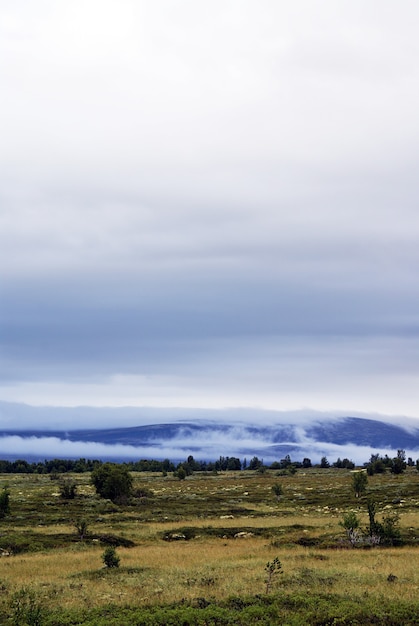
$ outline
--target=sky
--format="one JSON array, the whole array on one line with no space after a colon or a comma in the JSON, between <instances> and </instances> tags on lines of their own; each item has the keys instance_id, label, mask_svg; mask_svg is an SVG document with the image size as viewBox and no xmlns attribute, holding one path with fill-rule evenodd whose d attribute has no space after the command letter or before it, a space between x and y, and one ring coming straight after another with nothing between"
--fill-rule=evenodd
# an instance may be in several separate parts
<instances>
[{"instance_id":1,"label":"sky","mask_svg":"<svg viewBox=\"0 0 419 626\"><path fill-rule=\"evenodd\" d=\"M419 418L419 186L417 175L419 148L419 5L414 0L340 0L279 2L275 0L176 0L75 0L71 2L3 0L0 13L0 401L38 406L76 407L253 408L281 411L308 410L347 414L369 413Z\"/></svg>"}]
</instances>

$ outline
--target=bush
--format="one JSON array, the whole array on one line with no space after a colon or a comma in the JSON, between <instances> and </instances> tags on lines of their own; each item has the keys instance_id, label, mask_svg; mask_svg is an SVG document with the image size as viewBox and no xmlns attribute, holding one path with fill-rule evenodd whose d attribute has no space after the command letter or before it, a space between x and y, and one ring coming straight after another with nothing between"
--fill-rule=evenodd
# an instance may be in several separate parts
<instances>
[{"instance_id":1,"label":"bush","mask_svg":"<svg viewBox=\"0 0 419 626\"><path fill-rule=\"evenodd\" d=\"M406 462L405 458L406 458L404 450L399 449L397 452L397 456L396 457L392 459L390 470L393 474L402 474L405 470L407 465Z\"/></svg>"},{"instance_id":2,"label":"bush","mask_svg":"<svg viewBox=\"0 0 419 626\"><path fill-rule=\"evenodd\" d=\"M261 467L263 466L263 461L262 461L256 456L254 456L249 463L248 469L251 470L257 470Z\"/></svg>"},{"instance_id":3,"label":"bush","mask_svg":"<svg viewBox=\"0 0 419 626\"><path fill-rule=\"evenodd\" d=\"M96 467L93 471L91 476L91 480L97 492L101 497L109 499L114 502L121 502L127 499L132 493L132 489L133 483L132 478L127 468L121 465L110 463L105 463Z\"/></svg>"},{"instance_id":4,"label":"bush","mask_svg":"<svg viewBox=\"0 0 419 626\"><path fill-rule=\"evenodd\" d=\"M44 622L45 610L40 600L32 590L25 588L23 588L13 594L11 602L11 615L12 623L16 626L26 625L29 626L41 626Z\"/></svg>"},{"instance_id":5,"label":"bush","mask_svg":"<svg viewBox=\"0 0 419 626\"><path fill-rule=\"evenodd\" d=\"M348 539L353 547L359 540L359 534L357 530L359 527L359 520L355 512L350 511L345 514L343 520L339 523L345 530L347 534Z\"/></svg>"},{"instance_id":6,"label":"bush","mask_svg":"<svg viewBox=\"0 0 419 626\"><path fill-rule=\"evenodd\" d=\"M10 513L10 493L7 486L6 485L0 493L0 518L4 518L6 515Z\"/></svg>"},{"instance_id":7,"label":"bush","mask_svg":"<svg viewBox=\"0 0 419 626\"><path fill-rule=\"evenodd\" d=\"M401 543L401 535L400 531L398 527L399 521L399 516L397 512L393 512L395 513L390 513L383 517L381 527L381 532L382 542L386 545L396 545Z\"/></svg>"},{"instance_id":8,"label":"bush","mask_svg":"<svg viewBox=\"0 0 419 626\"><path fill-rule=\"evenodd\" d=\"M104 563L107 568L115 568L119 567L120 560L116 553L115 548L111 546L108 546L102 555L102 559Z\"/></svg>"},{"instance_id":9,"label":"bush","mask_svg":"<svg viewBox=\"0 0 419 626\"><path fill-rule=\"evenodd\" d=\"M75 481L71 479L67 478L61 478L59 484L60 494L61 498L69 500L70 499L74 499L76 495L77 490L77 486Z\"/></svg>"},{"instance_id":10,"label":"bush","mask_svg":"<svg viewBox=\"0 0 419 626\"><path fill-rule=\"evenodd\" d=\"M370 538L374 538L377 537L379 542L381 536L382 530L381 523L377 522L375 517L376 513L376 503L372 500L368 500L367 505L368 514L369 518L369 525L368 530Z\"/></svg>"},{"instance_id":11,"label":"bush","mask_svg":"<svg viewBox=\"0 0 419 626\"><path fill-rule=\"evenodd\" d=\"M81 541L83 541L85 537L88 533L88 523L86 520L82 519L75 522L74 525L78 535Z\"/></svg>"},{"instance_id":12,"label":"bush","mask_svg":"<svg viewBox=\"0 0 419 626\"><path fill-rule=\"evenodd\" d=\"M376 506L375 502L370 500L367 504L369 519L369 532L370 538L374 538L376 542L385 545L396 545L402 543L401 534L398 527L399 521L399 516L397 512L389 513L383 517L381 523L375 520Z\"/></svg>"},{"instance_id":13,"label":"bush","mask_svg":"<svg viewBox=\"0 0 419 626\"><path fill-rule=\"evenodd\" d=\"M359 471L355 471L352 475L352 487L356 497L360 497L360 495L366 491L368 480L367 474L365 470L361 470Z\"/></svg>"},{"instance_id":14,"label":"bush","mask_svg":"<svg viewBox=\"0 0 419 626\"><path fill-rule=\"evenodd\" d=\"M283 490L282 486L278 483L275 483L272 487L272 491L274 494L278 502L283 494Z\"/></svg>"},{"instance_id":15,"label":"bush","mask_svg":"<svg viewBox=\"0 0 419 626\"><path fill-rule=\"evenodd\" d=\"M386 472L386 466L383 460L379 458L378 459L373 461L366 465L367 475L371 476L375 474L381 474Z\"/></svg>"},{"instance_id":16,"label":"bush","mask_svg":"<svg viewBox=\"0 0 419 626\"><path fill-rule=\"evenodd\" d=\"M187 474L185 469L181 464L175 473L175 474L179 480L185 480Z\"/></svg>"},{"instance_id":17,"label":"bush","mask_svg":"<svg viewBox=\"0 0 419 626\"><path fill-rule=\"evenodd\" d=\"M145 487L137 487L132 493L133 497L144 500L149 499L154 497L154 492L151 490Z\"/></svg>"},{"instance_id":18,"label":"bush","mask_svg":"<svg viewBox=\"0 0 419 626\"><path fill-rule=\"evenodd\" d=\"M266 585L266 593L267 595L270 591L275 579L278 575L282 573L282 566L280 561L278 557L274 557L273 561L267 563L265 567L266 577L265 581Z\"/></svg>"}]
</instances>

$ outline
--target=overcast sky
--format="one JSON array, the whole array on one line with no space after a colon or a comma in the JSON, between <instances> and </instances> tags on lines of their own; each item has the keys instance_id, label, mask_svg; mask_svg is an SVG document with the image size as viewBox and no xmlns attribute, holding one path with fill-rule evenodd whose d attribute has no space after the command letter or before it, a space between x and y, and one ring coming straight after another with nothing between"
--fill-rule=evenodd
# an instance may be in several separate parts
<instances>
[{"instance_id":1,"label":"overcast sky","mask_svg":"<svg viewBox=\"0 0 419 626\"><path fill-rule=\"evenodd\" d=\"M2 0L0 10L0 262L1 282L0 401L62 406L259 407L278 410L309 408L321 411L368 412L419 417L419 115L419 4L414 0L319 0L234 0L74 0L70 2Z\"/></svg>"}]
</instances>

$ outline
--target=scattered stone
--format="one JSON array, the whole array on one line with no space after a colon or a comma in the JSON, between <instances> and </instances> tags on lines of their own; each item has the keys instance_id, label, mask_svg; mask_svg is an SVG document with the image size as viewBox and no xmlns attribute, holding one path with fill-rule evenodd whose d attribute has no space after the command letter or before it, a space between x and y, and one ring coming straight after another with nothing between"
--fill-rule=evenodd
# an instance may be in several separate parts
<instances>
[{"instance_id":1,"label":"scattered stone","mask_svg":"<svg viewBox=\"0 0 419 626\"><path fill-rule=\"evenodd\" d=\"M171 533L168 537L169 540L173 541L186 540L186 536L182 533Z\"/></svg>"}]
</instances>

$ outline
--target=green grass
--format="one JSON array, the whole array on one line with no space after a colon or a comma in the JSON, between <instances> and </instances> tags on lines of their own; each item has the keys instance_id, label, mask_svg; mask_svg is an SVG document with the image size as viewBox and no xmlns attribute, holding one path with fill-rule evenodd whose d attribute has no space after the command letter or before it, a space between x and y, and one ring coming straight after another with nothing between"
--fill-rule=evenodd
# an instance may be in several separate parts
<instances>
[{"instance_id":1,"label":"green grass","mask_svg":"<svg viewBox=\"0 0 419 626\"><path fill-rule=\"evenodd\" d=\"M70 613L55 611L43 615L41 623L45 626L72 626L76 624L80 626L107 626L112 623L121 626L184 626L255 625L270 626L277 624L292 626L353 626L378 624L382 626L410 626L417 625L418 603L395 603L382 599L378 602L372 599L360 597L344 597L331 594L319 594L301 593L283 597L274 596L240 597L233 597L222 603L215 602L202 596L195 598L191 601L163 607L159 606L143 608L105 606L91 611L74 611Z\"/></svg>"}]
</instances>

